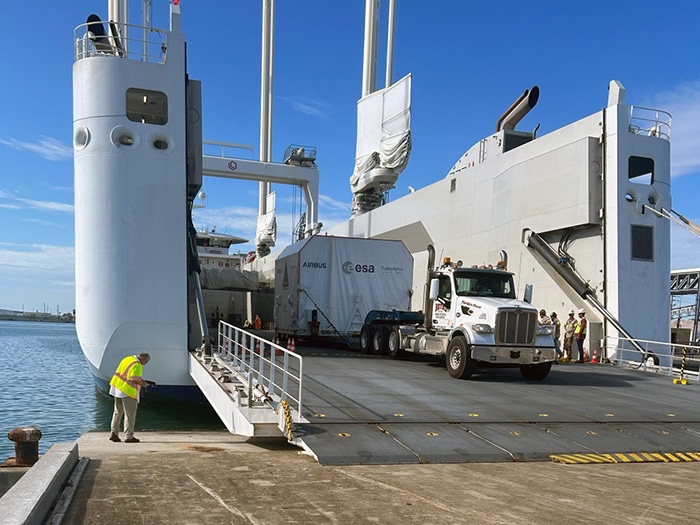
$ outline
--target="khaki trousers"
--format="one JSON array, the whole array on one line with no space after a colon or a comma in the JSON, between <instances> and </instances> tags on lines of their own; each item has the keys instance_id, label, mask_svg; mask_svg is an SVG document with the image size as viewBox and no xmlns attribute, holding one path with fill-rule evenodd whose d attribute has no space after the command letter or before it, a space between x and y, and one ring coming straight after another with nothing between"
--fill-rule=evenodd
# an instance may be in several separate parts
<instances>
[{"instance_id":1,"label":"khaki trousers","mask_svg":"<svg viewBox=\"0 0 700 525\"><path fill-rule=\"evenodd\" d=\"M122 415L124 415L124 431L127 439L132 438L134 434L135 425L138 402L137 400L129 397L119 398L121 397L115 397L114 410L111 425L111 432L118 435Z\"/></svg>"}]
</instances>

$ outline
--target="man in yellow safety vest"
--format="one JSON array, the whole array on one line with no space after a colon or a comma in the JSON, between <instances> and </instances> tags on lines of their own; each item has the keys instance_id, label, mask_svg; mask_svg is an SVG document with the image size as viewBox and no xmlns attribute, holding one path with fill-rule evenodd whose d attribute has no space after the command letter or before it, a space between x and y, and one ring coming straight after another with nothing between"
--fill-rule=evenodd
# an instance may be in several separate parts
<instances>
[{"instance_id":1,"label":"man in yellow safety vest","mask_svg":"<svg viewBox=\"0 0 700 525\"><path fill-rule=\"evenodd\" d=\"M580 363L584 363L584 352L583 345L586 338L587 330L587 320L585 317L586 313L585 309L581 308L578 312L579 318L578 324L574 331L574 337L576 341L579 355L576 362Z\"/></svg>"},{"instance_id":2,"label":"man in yellow safety vest","mask_svg":"<svg viewBox=\"0 0 700 525\"><path fill-rule=\"evenodd\" d=\"M155 386L154 382L145 380L141 377L144 365L150 361L150 354L143 352L137 355L127 356L121 360L110 382L110 393L114 398L114 410L111 422L111 430L110 441L120 442L119 429L122 416L125 415L124 421L125 443L136 443L141 441L134 437L136 415L141 387Z\"/></svg>"}]
</instances>

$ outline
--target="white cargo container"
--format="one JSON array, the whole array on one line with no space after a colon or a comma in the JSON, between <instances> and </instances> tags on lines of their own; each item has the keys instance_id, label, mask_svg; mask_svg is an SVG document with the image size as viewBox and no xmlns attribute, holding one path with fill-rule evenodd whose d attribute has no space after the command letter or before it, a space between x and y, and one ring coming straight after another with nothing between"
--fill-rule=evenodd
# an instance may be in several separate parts
<instances>
[{"instance_id":1,"label":"white cargo container","mask_svg":"<svg viewBox=\"0 0 700 525\"><path fill-rule=\"evenodd\" d=\"M275 261L275 325L277 334L298 337L327 337L354 340L360 333L366 314L372 310L410 310L413 278L413 257L402 241L352 238L316 235L298 242L286 248Z\"/></svg>"}]
</instances>

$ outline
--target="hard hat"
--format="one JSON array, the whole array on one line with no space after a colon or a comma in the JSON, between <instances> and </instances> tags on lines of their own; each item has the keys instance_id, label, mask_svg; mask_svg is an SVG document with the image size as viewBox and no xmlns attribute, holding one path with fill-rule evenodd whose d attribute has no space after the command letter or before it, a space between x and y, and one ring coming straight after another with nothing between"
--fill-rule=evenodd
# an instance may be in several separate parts
<instances>
[{"instance_id":1,"label":"hard hat","mask_svg":"<svg viewBox=\"0 0 700 525\"><path fill-rule=\"evenodd\" d=\"M568 313L570 314L568 315L574 315L575 313L576 312L572 309L570 309Z\"/></svg>"},{"instance_id":2,"label":"hard hat","mask_svg":"<svg viewBox=\"0 0 700 525\"><path fill-rule=\"evenodd\" d=\"M550 317L557 317L557 313L556 312L552 312L550 315Z\"/></svg>"},{"instance_id":3,"label":"hard hat","mask_svg":"<svg viewBox=\"0 0 700 525\"><path fill-rule=\"evenodd\" d=\"M586 313L585 309L581 308L582 309L579 309L578 313L580 314L584 314Z\"/></svg>"}]
</instances>

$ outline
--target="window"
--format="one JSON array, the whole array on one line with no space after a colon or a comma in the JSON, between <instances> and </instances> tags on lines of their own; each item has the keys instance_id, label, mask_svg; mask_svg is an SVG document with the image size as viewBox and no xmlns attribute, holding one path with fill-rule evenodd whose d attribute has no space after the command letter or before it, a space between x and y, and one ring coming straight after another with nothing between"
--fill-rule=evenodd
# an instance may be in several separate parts
<instances>
[{"instance_id":1,"label":"window","mask_svg":"<svg viewBox=\"0 0 700 525\"><path fill-rule=\"evenodd\" d=\"M631 260L653 261L653 227L651 226L631 225Z\"/></svg>"},{"instance_id":2,"label":"window","mask_svg":"<svg viewBox=\"0 0 700 525\"><path fill-rule=\"evenodd\" d=\"M639 184L651 185L654 181L654 161L652 158L648 158L635 156L630 156L628 162L628 177L630 181Z\"/></svg>"},{"instance_id":3,"label":"window","mask_svg":"<svg viewBox=\"0 0 700 525\"><path fill-rule=\"evenodd\" d=\"M167 95L162 92L149 90L138 88L129 88L126 93L126 115L129 120L141 123L163 125L167 123L168 119L168 104Z\"/></svg>"}]
</instances>

